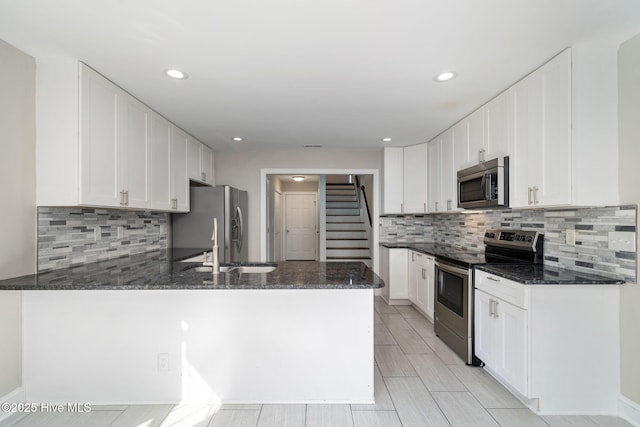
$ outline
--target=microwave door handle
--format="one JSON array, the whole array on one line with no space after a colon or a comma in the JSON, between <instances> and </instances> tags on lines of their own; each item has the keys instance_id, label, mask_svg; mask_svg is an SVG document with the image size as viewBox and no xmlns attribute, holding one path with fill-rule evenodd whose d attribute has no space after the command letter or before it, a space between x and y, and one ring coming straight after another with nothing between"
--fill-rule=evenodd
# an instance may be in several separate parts
<instances>
[{"instance_id":1,"label":"microwave door handle","mask_svg":"<svg viewBox=\"0 0 640 427\"><path fill-rule=\"evenodd\" d=\"M488 171L485 175L485 189L484 191L486 200L491 200L492 198L491 190L492 178L491 174Z\"/></svg>"},{"instance_id":2,"label":"microwave door handle","mask_svg":"<svg viewBox=\"0 0 640 427\"><path fill-rule=\"evenodd\" d=\"M481 182L481 190L482 196L484 200L487 200L487 197L485 189L486 185L487 173L483 174Z\"/></svg>"}]
</instances>

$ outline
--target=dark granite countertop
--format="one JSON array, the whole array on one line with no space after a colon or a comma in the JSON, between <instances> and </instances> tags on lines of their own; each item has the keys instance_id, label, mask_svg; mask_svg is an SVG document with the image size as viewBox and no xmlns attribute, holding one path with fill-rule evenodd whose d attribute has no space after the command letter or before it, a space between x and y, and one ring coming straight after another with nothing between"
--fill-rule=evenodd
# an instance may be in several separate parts
<instances>
[{"instance_id":1,"label":"dark granite countertop","mask_svg":"<svg viewBox=\"0 0 640 427\"><path fill-rule=\"evenodd\" d=\"M562 285L585 284L610 285L619 285L624 283L623 280L585 273L577 271L558 268L544 265L524 264L491 264L476 266L476 268L494 275L528 285L546 285L551 284Z\"/></svg>"},{"instance_id":2,"label":"dark granite countertop","mask_svg":"<svg viewBox=\"0 0 640 427\"><path fill-rule=\"evenodd\" d=\"M337 262L333 263L302 261L293 261L279 262L275 271L268 273L249 274L236 271L217 274L197 272L191 268L200 264L191 262L172 262L176 254L169 250L152 252L88 264L0 281L0 290L141 290L164 289L341 289L369 289L380 288L384 286L383 280L364 264L359 262ZM197 252L183 258L197 255Z\"/></svg>"},{"instance_id":3,"label":"dark granite countertop","mask_svg":"<svg viewBox=\"0 0 640 427\"><path fill-rule=\"evenodd\" d=\"M471 268L476 265L486 264L484 249L468 250L462 248L432 243L381 243L382 246L389 248L409 249L446 260L452 263Z\"/></svg>"},{"instance_id":4,"label":"dark granite countertop","mask_svg":"<svg viewBox=\"0 0 640 427\"><path fill-rule=\"evenodd\" d=\"M623 280L571 270L542 265L526 264L502 264L486 259L484 250L469 250L433 243L395 243L391 244L384 243L380 245L390 248L410 249L446 260L450 262L470 268L474 267L523 284L611 284L618 285L624 283Z\"/></svg>"}]
</instances>

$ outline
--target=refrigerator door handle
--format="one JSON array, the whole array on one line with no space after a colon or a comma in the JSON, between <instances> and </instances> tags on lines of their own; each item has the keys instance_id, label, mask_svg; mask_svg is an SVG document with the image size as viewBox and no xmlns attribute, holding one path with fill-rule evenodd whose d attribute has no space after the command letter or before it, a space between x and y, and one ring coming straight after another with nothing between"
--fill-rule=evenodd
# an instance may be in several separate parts
<instances>
[{"instance_id":1,"label":"refrigerator door handle","mask_svg":"<svg viewBox=\"0 0 640 427\"><path fill-rule=\"evenodd\" d=\"M244 235L243 228L243 216L242 211L239 206L236 209L236 216L235 221L238 228L238 232L236 244L237 244L238 251L240 252L242 248Z\"/></svg>"}]
</instances>

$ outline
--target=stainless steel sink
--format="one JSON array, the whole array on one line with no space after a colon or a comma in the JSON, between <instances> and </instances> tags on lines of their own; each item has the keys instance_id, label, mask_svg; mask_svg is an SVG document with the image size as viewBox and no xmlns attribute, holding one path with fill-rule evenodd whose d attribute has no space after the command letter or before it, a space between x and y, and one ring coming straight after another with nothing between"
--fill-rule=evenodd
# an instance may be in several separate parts
<instances>
[{"instance_id":1,"label":"stainless steel sink","mask_svg":"<svg viewBox=\"0 0 640 427\"><path fill-rule=\"evenodd\" d=\"M274 271L278 265L266 264L264 265L242 265L224 266L220 266L220 273L230 273L234 272L251 274L268 273ZM183 271L190 271L208 273L214 272L211 266L196 265L188 267Z\"/></svg>"}]
</instances>

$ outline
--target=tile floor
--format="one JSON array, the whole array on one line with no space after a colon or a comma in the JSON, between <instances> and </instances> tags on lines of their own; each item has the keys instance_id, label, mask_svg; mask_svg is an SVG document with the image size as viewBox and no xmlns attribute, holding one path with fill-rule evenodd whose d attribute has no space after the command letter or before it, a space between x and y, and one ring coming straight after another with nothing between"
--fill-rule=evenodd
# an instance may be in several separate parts
<instances>
[{"instance_id":1,"label":"tile floor","mask_svg":"<svg viewBox=\"0 0 640 427\"><path fill-rule=\"evenodd\" d=\"M36 413L25 416L15 415L1 422L0 426L82 427L156 427L230 426L234 427L341 426L367 427L420 426L482 426L619 427L632 425L619 418L606 416L537 416L527 409L508 391L480 368L466 366L434 333L432 323L411 307L386 305L381 298L376 298L375 305L375 405L325 405L321 404L277 405L204 405L200 406L164 405L94 406L91 412L83 414L60 413L56 414Z\"/></svg>"}]
</instances>

